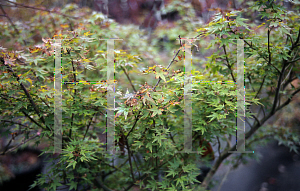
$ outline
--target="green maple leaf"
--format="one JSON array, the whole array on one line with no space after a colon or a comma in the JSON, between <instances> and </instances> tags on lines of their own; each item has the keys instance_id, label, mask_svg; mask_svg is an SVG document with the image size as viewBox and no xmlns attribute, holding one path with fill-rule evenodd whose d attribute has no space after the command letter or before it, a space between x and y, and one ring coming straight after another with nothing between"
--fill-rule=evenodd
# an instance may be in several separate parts
<instances>
[{"instance_id":1,"label":"green maple leaf","mask_svg":"<svg viewBox=\"0 0 300 191\"><path fill-rule=\"evenodd\" d=\"M75 189L76 191L77 187L77 184L79 183L75 182L71 181L73 182L71 182L66 185L70 185L69 191L70 190Z\"/></svg>"}]
</instances>

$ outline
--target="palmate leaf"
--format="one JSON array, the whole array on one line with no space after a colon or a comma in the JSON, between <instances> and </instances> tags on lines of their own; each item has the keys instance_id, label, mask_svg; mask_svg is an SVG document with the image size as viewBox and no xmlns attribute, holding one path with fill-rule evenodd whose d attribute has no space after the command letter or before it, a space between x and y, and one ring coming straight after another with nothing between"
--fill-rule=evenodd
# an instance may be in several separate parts
<instances>
[{"instance_id":1,"label":"palmate leaf","mask_svg":"<svg viewBox=\"0 0 300 191\"><path fill-rule=\"evenodd\" d=\"M76 191L78 183L79 182L72 181L69 183L66 184L70 186L69 190L75 189Z\"/></svg>"}]
</instances>

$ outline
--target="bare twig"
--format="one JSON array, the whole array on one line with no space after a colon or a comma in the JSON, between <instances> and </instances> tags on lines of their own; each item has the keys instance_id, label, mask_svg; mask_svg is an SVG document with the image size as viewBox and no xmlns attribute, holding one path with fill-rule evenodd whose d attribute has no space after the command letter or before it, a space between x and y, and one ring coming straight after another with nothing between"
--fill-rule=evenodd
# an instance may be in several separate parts
<instances>
[{"instance_id":1,"label":"bare twig","mask_svg":"<svg viewBox=\"0 0 300 191\"><path fill-rule=\"evenodd\" d=\"M6 17L14 29L17 34L19 35L20 33L18 29L17 29L15 25L11 19L5 11L1 4L0 3L0 8L4 15L1 15L5 17ZM12 36L15 37L15 36L12 32Z\"/></svg>"},{"instance_id":2,"label":"bare twig","mask_svg":"<svg viewBox=\"0 0 300 191\"><path fill-rule=\"evenodd\" d=\"M132 82L127 72L126 73L126 69L122 66L121 66L124 72L132 87L135 93L136 92L137 92L133 84L132 83Z\"/></svg>"},{"instance_id":3,"label":"bare twig","mask_svg":"<svg viewBox=\"0 0 300 191\"><path fill-rule=\"evenodd\" d=\"M26 143L35 138L39 136L40 135L36 135L32 137L31 137L26 140L25 141L25 137L24 139L21 143L14 147L10 149L5 152L4 152L0 155L3 155L7 153L9 153L15 150Z\"/></svg>"},{"instance_id":4,"label":"bare twig","mask_svg":"<svg viewBox=\"0 0 300 191\"><path fill-rule=\"evenodd\" d=\"M178 49L178 50L172 60L169 64L167 68L167 71L169 69L171 65L175 60L181 49L182 48ZM162 79L159 77L158 81L154 87L153 90L154 92L157 86L160 82Z\"/></svg>"},{"instance_id":5,"label":"bare twig","mask_svg":"<svg viewBox=\"0 0 300 191\"><path fill-rule=\"evenodd\" d=\"M96 114L96 112L91 118L89 123L86 129L86 131L84 135L83 140L84 140L86 136L91 124L93 119Z\"/></svg>"},{"instance_id":6,"label":"bare twig","mask_svg":"<svg viewBox=\"0 0 300 191\"><path fill-rule=\"evenodd\" d=\"M1 121L9 123L13 123L19 125L30 129L30 127L28 127L28 126L21 123L16 122L12 121L6 120L1 119Z\"/></svg>"},{"instance_id":7,"label":"bare twig","mask_svg":"<svg viewBox=\"0 0 300 191\"><path fill-rule=\"evenodd\" d=\"M36 7L23 4L14 2L13 1L5 0L5 1L15 5L15 7L22 7L26 8L31 9L42 11L47 11L45 12L53 13L64 16L65 17L73 18L74 19L78 19L78 17L74 17L72 16L66 15L57 11L53 11L45 8L40 8Z\"/></svg>"}]
</instances>

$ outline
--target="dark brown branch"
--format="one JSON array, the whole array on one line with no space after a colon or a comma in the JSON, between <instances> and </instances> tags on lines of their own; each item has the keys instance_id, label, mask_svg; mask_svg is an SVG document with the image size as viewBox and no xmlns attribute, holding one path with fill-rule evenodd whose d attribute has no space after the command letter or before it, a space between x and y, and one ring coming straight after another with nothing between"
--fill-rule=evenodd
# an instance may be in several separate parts
<instances>
[{"instance_id":1,"label":"dark brown branch","mask_svg":"<svg viewBox=\"0 0 300 191\"><path fill-rule=\"evenodd\" d=\"M126 176L128 175L119 168L121 167L116 167L107 163L103 161L100 162L103 163L108 166L115 169L116 170L111 172L119 171L121 172ZM106 177L108 174L110 173L106 174ZM127 158L126 163L128 160Z\"/></svg>"},{"instance_id":2,"label":"dark brown branch","mask_svg":"<svg viewBox=\"0 0 300 191\"><path fill-rule=\"evenodd\" d=\"M48 9L35 7L33 6L26 5L19 3L14 2L7 0L5 0L5 1L15 5L15 7L22 7L26 8L31 9L42 11L47 11L45 12L53 13L64 16L65 17L73 18L74 19L78 19L78 17L74 17L72 16L66 15L57 11L52 11Z\"/></svg>"},{"instance_id":3,"label":"dark brown branch","mask_svg":"<svg viewBox=\"0 0 300 191\"><path fill-rule=\"evenodd\" d=\"M139 177L140 180L141 176L139 168L137 162L137 160L136 160L134 155L132 155L133 159L135 163L135 165L137 169Z\"/></svg>"},{"instance_id":4,"label":"dark brown branch","mask_svg":"<svg viewBox=\"0 0 300 191\"><path fill-rule=\"evenodd\" d=\"M259 89L254 98L255 99L256 99L260 92L263 86L265 81L266 75L263 77L263 80Z\"/></svg>"},{"instance_id":5,"label":"dark brown branch","mask_svg":"<svg viewBox=\"0 0 300 191\"><path fill-rule=\"evenodd\" d=\"M300 40L300 27L299 29L297 38L295 42L294 44L293 42L292 49L293 49L298 46L300 46L298 44Z\"/></svg>"},{"instance_id":6,"label":"dark brown branch","mask_svg":"<svg viewBox=\"0 0 300 191\"><path fill-rule=\"evenodd\" d=\"M16 124L30 129L30 127L28 127L28 126L21 123L16 122L7 120L0 120L4 122Z\"/></svg>"},{"instance_id":7,"label":"dark brown branch","mask_svg":"<svg viewBox=\"0 0 300 191\"><path fill-rule=\"evenodd\" d=\"M228 67L231 73L232 78L235 83L236 81L232 72L232 69L229 62L228 56L226 50L225 46L223 43L223 48L226 58L227 63L227 67Z\"/></svg>"},{"instance_id":8,"label":"dark brown branch","mask_svg":"<svg viewBox=\"0 0 300 191\"><path fill-rule=\"evenodd\" d=\"M109 172L104 175L104 177L105 177L117 171L118 170L122 171L119 169L122 167L127 163L128 159L126 159L125 162L118 167L112 166L104 162L103 163L113 168L115 168L115 170Z\"/></svg>"},{"instance_id":9,"label":"dark brown branch","mask_svg":"<svg viewBox=\"0 0 300 191\"><path fill-rule=\"evenodd\" d=\"M283 66L278 80L277 87L274 100L273 105L271 112L273 115L276 109L277 105L277 104L279 97L279 92L281 88L282 79L286 68L288 64L288 61L287 60L283 60ZM291 49L288 54L288 55L292 55L291 54L294 48L296 48L298 43L300 39L300 28L299 31L297 39L293 45L292 45Z\"/></svg>"},{"instance_id":10,"label":"dark brown branch","mask_svg":"<svg viewBox=\"0 0 300 191\"><path fill-rule=\"evenodd\" d=\"M287 35L290 39L292 44L294 44L293 40L291 36L292 35L287 34Z\"/></svg>"},{"instance_id":11,"label":"dark brown branch","mask_svg":"<svg viewBox=\"0 0 300 191\"><path fill-rule=\"evenodd\" d=\"M20 33L18 29L17 29L15 25L11 19L5 11L1 4L0 3L0 8L4 15L2 15L2 16L6 17L14 29L14 30L19 36ZM15 36L12 32L12 36L15 37Z\"/></svg>"},{"instance_id":12,"label":"dark brown branch","mask_svg":"<svg viewBox=\"0 0 300 191\"><path fill-rule=\"evenodd\" d=\"M126 73L126 69L122 66L121 66L124 72L132 87L134 91L134 92L138 92L137 91L132 83L132 82L127 72Z\"/></svg>"},{"instance_id":13,"label":"dark brown branch","mask_svg":"<svg viewBox=\"0 0 300 191\"><path fill-rule=\"evenodd\" d=\"M269 60L268 61L271 66L271 57L270 44L270 29L268 29L268 48ZM278 69L277 68L277 70L278 70Z\"/></svg>"},{"instance_id":14,"label":"dark brown branch","mask_svg":"<svg viewBox=\"0 0 300 191\"><path fill-rule=\"evenodd\" d=\"M288 64L296 62L299 60L300 60L300 57L292 61L287 62Z\"/></svg>"},{"instance_id":15,"label":"dark brown branch","mask_svg":"<svg viewBox=\"0 0 300 191\"><path fill-rule=\"evenodd\" d=\"M260 122L256 116L254 115L252 115L255 120L259 125L260 126L261 126ZM251 111L251 113L252 113L252 112Z\"/></svg>"},{"instance_id":16,"label":"dark brown branch","mask_svg":"<svg viewBox=\"0 0 300 191\"><path fill-rule=\"evenodd\" d=\"M245 118L245 122L249 125L251 129L253 128L251 124L250 123L247 118Z\"/></svg>"},{"instance_id":17,"label":"dark brown branch","mask_svg":"<svg viewBox=\"0 0 300 191\"><path fill-rule=\"evenodd\" d=\"M129 132L128 133L125 138L126 141L128 137L135 127L137 123L137 122L139 119L140 115L139 115L141 112L141 110L140 110L133 125ZM143 105L141 109L142 109L144 105Z\"/></svg>"},{"instance_id":18,"label":"dark brown branch","mask_svg":"<svg viewBox=\"0 0 300 191\"><path fill-rule=\"evenodd\" d=\"M299 92L300 92L300 88L298 89L294 92L292 93L290 98L288 98L288 100L278 107L276 110L277 111L281 109L290 103L293 97Z\"/></svg>"},{"instance_id":19,"label":"dark brown branch","mask_svg":"<svg viewBox=\"0 0 300 191\"><path fill-rule=\"evenodd\" d=\"M10 149L5 152L4 152L0 155L4 155L5 153L9 153L15 150L26 143L35 138L39 136L40 135L36 135L32 137L31 137L26 140L24 139L21 143L14 147Z\"/></svg>"},{"instance_id":20,"label":"dark brown branch","mask_svg":"<svg viewBox=\"0 0 300 191\"><path fill-rule=\"evenodd\" d=\"M26 117L30 119L30 121L31 121L37 125L38 126L42 128L44 127L41 125L27 114L25 111L21 111Z\"/></svg>"},{"instance_id":21,"label":"dark brown branch","mask_svg":"<svg viewBox=\"0 0 300 191\"><path fill-rule=\"evenodd\" d=\"M77 85L77 82L75 70L74 66L73 59L71 61L73 73L73 75L75 86ZM71 127L69 131L69 138L73 137L72 136L72 130L74 118L74 114L72 111L71 122ZM77 94L77 90L75 88L74 90L73 105L74 107L75 105L75 99L77 98L75 98ZM70 49L68 52L70 56Z\"/></svg>"},{"instance_id":22,"label":"dark brown branch","mask_svg":"<svg viewBox=\"0 0 300 191\"><path fill-rule=\"evenodd\" d=\"M253 92L255 92L255 90L252 85L252 81L249 75L247 77L252 88Z\"/></svg>"},{"instance_id":23,"label":"dark brown branch","mask_svg":"<svg viewBox=\"0 0 300 191\"><path fill-rule=\"evenodd\" d=\"M96 114L97 113L95 113L90 120L89 124L88 125L85 133L83 139L84 140L86 136L91 124L93 119Z\"/></svg>"},{"instance_id":24,"label":"dark brown branch","mask_svg":"<svg viewBox=\"0 0 300 191\"><path fill-rule=\"evenodd\" d=\"M292 78L291 77L290 75L291 80L290 78L283 86L283 91L285 89L287 85L291 83L293 81L297 79L297 77Z\"/></svg>"},{"instance_id":25,"label":"dark brown branch","mask_svg":"<svg viewBox=\"0 0 300 191\"><path fill-rule=\"evenodd\" d=\"M175 55L172 60L169 64L167 68L167 71L169 69L171 65L175 60L181 49L182 48L178 49L177 53ZM158 81L154 87L153 90L154 92L156 88L162 79L159 77Z\"/></svg>"},{"instance_id":26,"label":"dark brown branch","mask_svg":"<svg viewBox=\"0 0 300 191\"><path fill-rule=\"evenodd\" d=\"M136 181L134 176L132 164L131 157L131 153L128 141L127 139L125 140L128 152L128 157L130 166L130 170L133 182L135 183Z\"/></svg>"}]
</instances>

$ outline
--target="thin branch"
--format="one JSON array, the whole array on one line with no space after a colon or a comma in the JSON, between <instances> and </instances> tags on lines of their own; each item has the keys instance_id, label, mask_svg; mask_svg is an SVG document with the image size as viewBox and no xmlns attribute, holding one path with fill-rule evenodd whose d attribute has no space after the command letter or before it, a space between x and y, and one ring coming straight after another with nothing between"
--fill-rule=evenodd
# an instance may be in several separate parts
<instances>
[{"instance_id":1,"label":"thin branch","mask_svg":"<svg viewBox=\"0 0 300 191\"><path fill-rule=\"evenodd\" d=\"M116 167L107 163L103 161L100 162L103 163L108 166L115 169L115 171L114 172L118 170L118 171L122 172L126 177L128 175L123 171L119 168L121 167ZM128 161L127 159L126 162ZM106 175L107 177L107 174Z\"/></svg>"},{"instance_id":2,"label":"thin branch","mask_svg":"<svg viewBox=\"0 0 300 191\"><path fill-rule=\"evenodd\" d=\"M169 64L167 68L167 71L169 69L171 65L175 60L181 49L182 48L178 49L177 53L175 55L172 60ZM160 76L158 80L158 81L154 87L153 90L154 92L156 88L162 79L161 78Z\"/></svg>"},{"instance_id":3,"label":"thin branch","mask_svg":"<svg viewBox=\"0 0 300 191\"><path fill-rule=\"evenodd\" d=\"M226 58L227 63L227 67L228 67L231 73L232 78L235 83L236 81L232 72L232 69L229 62L228 56L226 50L225 46L223 43L223 48Z\"/></svg>"},{"instance_id":4,"label":"thin branch","mask_svg":"<svg viewBox=\"0 0 300 191\"><path fill-rule=\"evenodd\" d=\"M231 168L229 168L222 179L222 180L219 186L217 191L220 191L222 186L228 175L231 170Z\"/></svg>"},{"instance_id":5,"label":"thin branch","mask_svg":"<svg viewBox=\"0 0 300 191\"><path fill-rule=\"evenodd\" d=\"M64 16L65 17L73 18L74 19L78 19L78 17L75 17L63 14L63 13L57 11L53 11L45 8L40 8L32 6L26 5L20 3L12 2L14 1L5 0L5 1L15 5L15 7L22 7L26 8L31 9L42 11L47 11L45 12L53 13Z\"/></svg>"},{"instance_id":6,"label":"thin branch","mask_svg":"<svg viewBox=\"0 0 300 191\"><path fill-rule=\"evenodd\" d=\"M255 115L252 115L256 122L260 125L261 125L259 120L258 119Z\"/></svg>"},{"instance_id":7,"label":"thin branch","mask_svg":"<svg viewBox=\"0 0 300 191\"><path fill-rule=\"evenodd\" d=\"M271 112L273 115L275 112L275 108L276 110L278 100L279 98L279 92L281 88L281 84L283 76L286 66L286 64L284 63L280 74L279 77L277 84L277 88L275 93L275 97L273 102L273 106Z\"/></svg>"},{"instance_id":8,"label":"thin branch","mask_svg":"<svg viewBox=\"0 0 300 191\"><path fill-rule=\"evenodd\" d=\"M290 39L292 44L294 44L293 40L291 36L292 35L287 34L287 35Z\"/></svg>"},{"instance_id":9,"label":"thin branch","mask_svg":"<svg viewBox=\"0 0 300 191\"><path fill-rule=\"evenodd\" d=\"M129 132L128 133L125 138L127 140L128 137L135 127L137 123L137 122L139 119L140 114L139 116L140 112L141 114L141 110L140 110L133 125ZM141 109L142 109L144 105L143 105Z\"/></svg>"},{"instance_id":10,"label":"thin branch","mask_svg":"<svg viewBox=\"0 0 300 191\"><path fill-rule=\"evenodd\" d=\"M85 134L84 135L83 140L84 140L86 136L91 124L93 119L96 114L96 112L91 118L86 130Z\"/></svg>"},{"instance_id":11,"label":"thin branch","mask_svg":"<svg viewBox=\"0 0 300 191\"><path fill-rule=\"evenodd\" d=\"M38 123L38 122L28 115L25 111L21 111L25 116L26 117L29 119L31 119L29 120L38 126L42 128L44 127Z\"/></svg>"},{"instance_id":12,"label":"thin branch","mask_svg":"<svg viewBox=\"0 0 300 191\"><path fill-rule=\"evenodd\" d=\"M72 68L73 72L73 76L75 84L75 86L77 85L76 81L77 82L75 70L74 66L73 59L71 59ZM71 127L69 131L69 138L73 137L72 136L72 130L74 118L74 114L72 111L71 122ZM75 103L75 99L77 98L75 98L77 94L77 90L75 87L74 91L73 104L74 107ZM68 50L68 54L71 55L70 50Z\"/></svg>"},{"instance_id":13,"label":"thin branch","mask_svg":"<svg viewBox=\"0 0 300 191\"><path fill-rule=\"evenodd\" d=\"M282 80L281 87L283 87L283 84L289 76L290 79L290 75L293 68L293 65L292 65L290 70L283 81Z\"/></svg>"},{"instance_id":14,"label":"thin branch","mask_svg":"<svg viewBox=\"0 0 300 191\"><path fill-rule=\"evenodd\" d=\"M293 42L292 49L291 50L300 45L298 45L298 44L300 40L300 29L299 27L298 35L296 40L294 44Z\"/></svg>"},{"instance_id":15,"label":"thin branch","mask_svg":"<svg viewBox=\"0 0 300 191\"><path fill-rule=\"evenodd\" d=\"M268 61L270 65L271 63L271 57L270 44L270 29L268 29L268 48L269 60ZM277 70L278 70L278 69L277 68Z\"/></svg>"},{"instance_id":16,"label":"thin branch","mask_svg":"<svg viewBox=\"0 0 300 191\"><path fill-rule=\"evenodd\" d=\"M126 159L125 162L118 167L113 166L109 165L113 168L115 168L115 170L109 172L104 175L104 177L105 177L115 172L125 165L127 163L128 159ZM104 162L105 164L110 165L108 164Z\"/></svg>"},{"instance_id":17,"label":"thin branch","mask_svg":"<svg viewBox=\"0 0 300 191\"><path fill-rule=\"evenodd\" d=\"M291 94L290 98L288 98L288 100L278 107L276 110L277 111L281 109L290 103L293 97L299 92L300 92L300 88L299 88Z\"/></svg>"},{"instance_id":18,"label":"thin branch","mask_svg":"<svg viewBox=\"0 0 300 191\"><path fill-rule=\"evenodd\" d=\"M286 82L283 86L283 89L285 89L287 85L291 83L293 81L297 79L297 77L293 77L295 78L292 78ZM290 75L290 77L291 77L291 76Z\"/></svg>"},{"instance_id":19,"label":"thin branch","mask_svg":"<svg viewBox=\"0 0 300 191\"><path fill-rule=\"evenodd\" d=\"M32 137L31 137L26 140L24 139L21 143L14 147L10 149L5 152L4 152L0 155L4 155L5 153L9 153L15 150L26 143L35 138L39 136L40 135L36 135Z\"/></svg>"},{"instance_id":20,"label":"thin branch","mask_svg":"<svg viewBox=\"0 0 300 191\"><path fill-rule=\"evenodd\" d=\"M132 87L134 91L134 92L138 92L137 91L132 83L132 82L127 72L126 73L126 69L122 66L121 66L124 72Z\"/></svg>"},{"instance_id":21,"label":"thin branch","mask_svg":"<svg viewBox=\"0 0 300 191\"><path fill-rule=\"evenodd\" d=\"M253 86L252 85L252 81L249 75L247 77L252 88L253 92L255 92L255 90Z\"/></svg>"},{"instance_id":22,"label":"thin branch","mask_svg":"<svg viewBox=\"0 0 300 191\"><path fill-rule=\"evenodd\" d=\"M15 25L11 19L5 11L1 4L0 3L0 8L4 15L2 15L2 16L6 17L14 29L17 34L19 35L20 33L18 29L17 29ZM12 33L11 35L14 37L16 36Z\"/></svg>"},{"instance_id":23,"label":"thin branch","mask_svg":"<svg viewBox=\"0 0 300 191\"><path fill-rule=\"evenodd\" d=\"M134 176L132 164L131 157L131 153L128 141L127 139L125 140L128 152L128 157L130 166L130 170L133 182L135 183L136 181Z\"/></svg>"},{"instance_id":24,"label":"thin branch","mask_svg":"<svg viewBox=\"0 0 300 191\"><path fill-rule=\"evenodd\" d=\"M266 75L263 77L263 80L259 89L254 98L255 99L256 99L260 92L263 86L265 81Z\"/></svg>"},{"instance_id":25,"label":"thin branch","mask_svg":"<svg viewBox=\"0 0 300 191\"><path fill-rule=\"evenodd\" d=\"M296 62L299 60L300 60L300 57L292 61L287 62L288 64Z\"/></svg>"},{"instance_id":26,"label":"thin branch","mask_svg":"<svg viewBox=\"0 0 300 191\"><path fill-rule=\"evenodd\" d=\"M252 130L252 128L253 128L249 121L248 122L248 118L245 118L245 120Z\"/></svg>"},{"instance_id":27,"label":"thin branch","mask_svg":"<svg viewBox=\"0 0 300 191\"><path fill-rule=\"evenodd\" d=\"M224 136L226 139L227 144L226 148L230 148L231 147L231 143L228 137ZM229 137L231 138L231 134Z\"/></svg>"},{"instance_id":28,"label":"thin branch","mask_svg":"<svg viewBox=\"0 0 300 191\"><path fill-rule=\"evenodd\" d=\"M16 122L12 121L6 120L1 119L1 121L9 123L13 123L19 125L30 129L30 127L28 127L28 126L21 123Z\"/></svg>"},{"instance_id":29,"label":"thin branch","mask_svg":"<svg viewBox=\"0 0 300 191\"><path fill-rule=\"evenodd\" d=\"M139 178L139 180L141 176L140 171L138 167L137 160L136 160L134 155L132 155L133 161L134 159L135 165L136 167L138 172Z\"/></svg>"}]
</instances>

